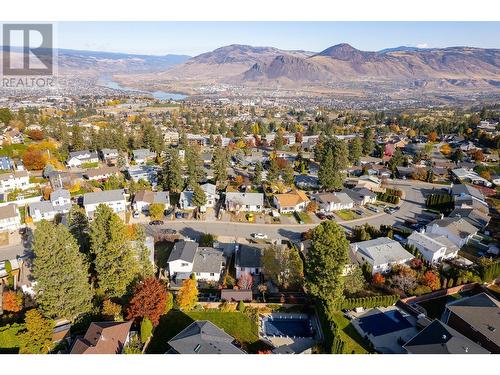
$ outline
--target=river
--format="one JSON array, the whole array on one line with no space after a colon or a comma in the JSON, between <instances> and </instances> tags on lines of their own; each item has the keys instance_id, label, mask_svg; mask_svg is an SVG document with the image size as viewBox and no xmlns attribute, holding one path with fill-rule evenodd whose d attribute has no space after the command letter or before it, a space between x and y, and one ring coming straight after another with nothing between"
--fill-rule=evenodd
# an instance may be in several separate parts
<instances>
[{"instance_id":1,"label":"river","mask_svg":"<svg viewBox=\"0 0 500 375\"><path fill-rule=\"evenodd\" d=\"M98 85L112 89L118 90L126 92L131 92L142 93L152 95L155 99L162 100L181 100L186 99L187 95L176 93L171 93L163 91L155 91L151 92L137 89L129 87L125 87L114 81L110 77L104 76L99 78Z\"/></svg>"}]
</instances>

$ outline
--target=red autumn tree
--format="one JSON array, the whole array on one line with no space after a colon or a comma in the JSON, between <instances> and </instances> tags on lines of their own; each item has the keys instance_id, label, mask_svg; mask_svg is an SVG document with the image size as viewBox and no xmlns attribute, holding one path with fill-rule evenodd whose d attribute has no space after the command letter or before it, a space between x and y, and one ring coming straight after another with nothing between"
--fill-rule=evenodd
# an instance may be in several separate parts
<instances>
[{"instance_id":1,"label":"red autumn tree","mask_svg":"<svg viewBox=\"0 0 500 375\"><path fill-rule=\"evenodd\" d=\"M382 274L378 273L375 273L373 276L372 282L377 285L380 285L385 283L385 278Z\"/></svg>"},{"instance_id":2,"label":"red autumn tree","mask_svg":"<svg viewBox=\"0 0 500 375\"><path fill-rule=\"evenodd\" d=\"M22 294L18 293L14 291L4 291L3 294L3 310L13 312L17 312L21 311L23 303L23 299Z\"/></svg>"},{"instance_id":3,"label":"red autumn tree","mask_svg":"<svg viewBox=\"0 0 500 375\"><path fill-rule=\"evenodd\" d=\"M27 135L33 140L38 141L45 139L44 134L41 130L34 129L27 131Z\"/></svg>"},{"instance_id":4,"label":"red autumn tree","mask_svg":"<svg viewBox=\"0 0 500 375\"><path fill-rule=\"evenodd\" d=\"M157 326L159 322L160 317L165 311L167 296L167 292L164 285L153 277L149 277L142 282L136 285L133 296L127 309L127 319L133 319L139 322L145 317L149 318L153 324L153 326Z\"/></svg>"},{"instance_id":5,"label":"red autumn tree","mask_svg":"<svg viewBox=\"0 0 500 375\"><path fill-rule=\"evenodd\" d=\"M434 272L432 271L428 271L422 276L421 283L424 285L428 287L433 291L440 289L441 285L440 279L438 275Z\"/></svg>"},{"instance_id":6,"label":"red autumn tree","mask_svg":"<svg viewBox=\"0 0 500 375\"><path fill-rule=\"evenodd\" d=\"M252 277L249 273L245 272L240 275L237 285L238 285L239 289L252 289L253 282L253 278Z\"/></svg>"}]
</instances>

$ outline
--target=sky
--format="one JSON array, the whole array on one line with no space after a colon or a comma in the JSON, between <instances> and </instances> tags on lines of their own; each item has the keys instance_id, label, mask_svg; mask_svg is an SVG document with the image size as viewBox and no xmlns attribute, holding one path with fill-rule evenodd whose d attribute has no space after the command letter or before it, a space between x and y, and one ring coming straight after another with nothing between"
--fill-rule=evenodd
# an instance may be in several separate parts
<instances>
[{"instance_id":1,"label":"sky","mask_svg":"<svg viewBox=\"0 0 500 375\"><path fill-rule=\"evenodd\" d=\"M317 52L339 43L348 43L361 50L372 51L401 46L411 46L425 48L434 48L456 46L465 46L489 48L500 48L500 22L59 22L56 29L57 48L159 55L168 54L184 54L193 56L230 44L246 44L254 46L270 46L284 49L307 50Z\"/></svg>"}]
</instances>

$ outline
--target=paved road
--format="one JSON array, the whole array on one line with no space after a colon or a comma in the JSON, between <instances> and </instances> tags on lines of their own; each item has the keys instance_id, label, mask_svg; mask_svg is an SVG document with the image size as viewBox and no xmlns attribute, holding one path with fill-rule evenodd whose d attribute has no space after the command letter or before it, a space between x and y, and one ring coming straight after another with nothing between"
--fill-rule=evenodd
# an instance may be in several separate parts
<instances>
[{"instance_id":1,"label":"paved road","mask_svg":"<svg viewBox=\"0 0 500 375\"><path fill-rule=\"evenodd\" d=\"M146 225L147 232L152 234L161 228L169 228L178 230L182 235L195 239L204 233L211 233L220 236L249 238L252 233L264 233L271 239L299 239L302 233L307 230L316 226L317 224L302 225L298 224L291 224L287 225L279 224L260 224L217 222L209 222L187 221L176 220L159 227ZM402 201L399 211L392 215L381 213L368 217L345 222L341 221L338 223L343 226L350 229L358 225L368 223L377 227L383 224L388 225L392 225L396 223L404 223L405 219L409 218L419 220L420 216L425 206L425 199L424 195L428 194L432 189L440 189L442 185L431 184L423 182L408 180L406 181L398 180L388 184L405 191L405 197Z\"/></svg>"}]
</instances>

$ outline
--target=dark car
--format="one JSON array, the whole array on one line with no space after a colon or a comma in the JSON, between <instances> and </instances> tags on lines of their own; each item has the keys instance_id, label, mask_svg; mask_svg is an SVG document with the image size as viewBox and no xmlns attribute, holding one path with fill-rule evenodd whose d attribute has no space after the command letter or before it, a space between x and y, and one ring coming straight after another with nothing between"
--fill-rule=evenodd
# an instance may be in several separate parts
<instances>
[{"instance_id":1,"label":"dark car","mask_svg":"<svg viewBox=\"0 0 500 375\"><path fill-rule=\"evenodd\" d=\"M326 219L326 215L322 213L316 213L316 215L320 220L324 220Z\"/></svg>"},{"instance_id":2,"label":"dark car","mask_svg":"<svg viewBox=\"0 0 500 375\"><path fill-rule=\"evenodd\" d=\"M163 231L164 233L169 235L173 235L177 234L177 230L171 229L164 229Z\"/></svg>"},{"instance_id":3,"label":"dark car","mask_svg":"<svg viewBox=\"0 0 500 375\"><path fill-rule=\"evenodd\" d=\"M359 209L358 209L354 212L358 215L361 216L365 213L361 210Z\"/></svg>"},{"instance_id":4,"label":"dark car","mask_svg":"<svg viewBox=\"0 0 500 375\"><path fill-rule=\"evenodd\" d=\"M177 220L178 219L181 219L183 215L183 213L181 212L176 212L175 216Z\"/></svg>"},{"instance_id":5,"label":"dark car","mask_svg":"<svg viewBox=\"0 0 500 375\"><path fill-rule=\"evenodd\" d=\"M164 223L163 221L159 220L156 220L152 221L148 224L151 225L163 225Z\"/></svg>"},{"instance_id":6,"label":"dark car","mask_svg":"<svg viewBox=\"0 0 500 375\"><path fill-rule=\"evenodd\" d=\"M185 211L182 215L182 219L183 218L185 219L189 217L189 214L186 212Z\"/></svg>"}]
</instances>

